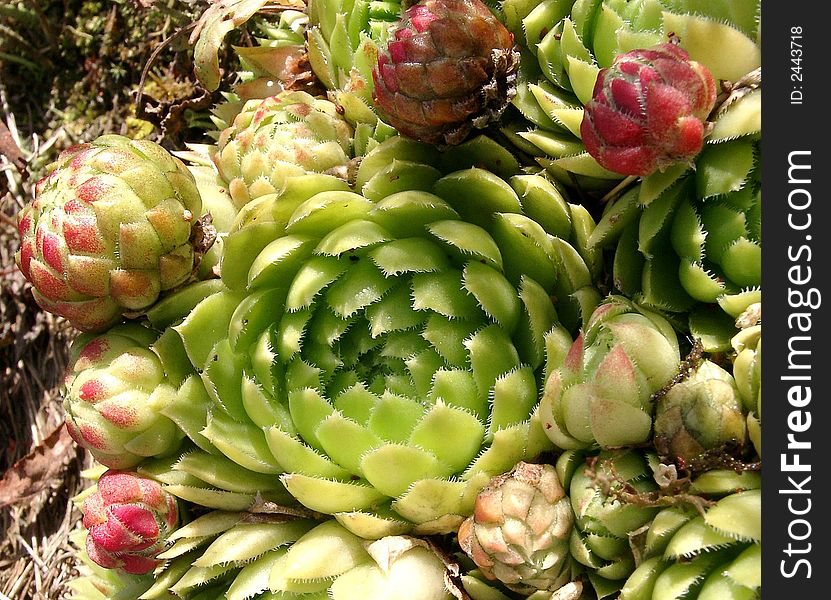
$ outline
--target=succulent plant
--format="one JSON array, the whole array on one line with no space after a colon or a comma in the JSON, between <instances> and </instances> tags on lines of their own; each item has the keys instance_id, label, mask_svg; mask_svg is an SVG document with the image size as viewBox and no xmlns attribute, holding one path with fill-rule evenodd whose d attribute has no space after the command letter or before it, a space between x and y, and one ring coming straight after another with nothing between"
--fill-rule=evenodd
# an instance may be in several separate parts
<instances>
[{"instance_id":1,"label":"succulent plant","mask_svg":"<svg viewBox=\"0 0 831 600\"><path fill-rule=\"evenodd\" d=\"M614 247L613 276L615 288L621 293L657 310L679 315L686 320L685 327L710 352L730 351L730 338L737 333L734 320L745 307L761 299L761 194L758 143L751 134L736 139L707 144L696 160L694 170L681 166L648 177L617 200L600 220L591 243L596 247ZM745 102L753 103L752 94L735 102L733 110L741 111Z\"/></svg>"},{"instance_id":2,"label":"succulent plant","mask_svg":"<svg viewBox=\"0 0 831 600\"><path fill-rule=\"evenodd\" d=\"M71 532L69 536L70 541L74 547L78 573L76 577L67 582L67 586L71 591L73 600L134 600L152 586L154 581L152 573L140 574L132 574L120 569L106 568L93 561L89 556L86 550L88 531L82 528L78 528Z\"/></svg>"},{"instance_id":3,"label":"succulent plant","mask_svg":"<svg viewBox=\"0 0 831 600\"><path fill-rule=\"evenodd\" d=\"M660 455L689 462L700 456L705 452L734 443L742 448L747 438L746 416L735 380L731 374L710 360L704 360L692 369L692 373L680 382L675 382L657 399L654 423L655 445Z\"/></svg>"},{"instance_id":4,"label":"succulent plant","mask_svg":"<svg viewBox=\"0 0 831 600\"><path fill-rule=\"evenodd\" d=\"M658 489L652 470L653 456L636 449L623 449L589 453L572 450L562 453L556 461L557 474L567 488L575 517L575 526L572 531L570 549L573 560L585 567L587 577L599 599L616 594L636 566L635 556L629 544L629 534L649 523L658 512L658 508L627 503L606 494L597 483L597 478L607 478L638 493L650 492Z\"/></svg>"},{"instance_id":5,"label":"succulent plant","mask_svg":"<svg viewBox=\"0 0 831 600\"><path fill-rule=\"evenodd\" d=\"M195 268L195 253L190 237L203 208L193 178L183 163L157 144L146 140L133 140L117 135L103 135L91 142L65 150L51 167L51 172L35 185L35 198L19 214L20 247L15 256L19 268L33 286L33 295L42 308L65 318L82 331L101 331L118 321L123 313L143 311L156 302L160 294L185 282Z\"/></svg>"},{"instance_id":6,"label":"succulent plant","mask_svg":"<svg viewBox=\"0 0 831 600\"><path fill-rule=\"evenodd\" d=\"M572 581L575 571L569 551L569 541L574 523L573 509L553 465L520 462L509 472L496 477L477 495L473 515L465 520L459 529L458 538L460 546L474 561L483 575L490 580L497 579L519 593L530 594L537 590L556 591Z\"/></svg>"},{"instance_id":7,"label":"succulent plant","mask_svg":"<svg viewBox=\"0 0 831 600\"><path fill-rule=\"evenodd\" d=\"M695 508L676 506L662 509L649 525L644 538L641 563L628 578L621 591L620 600L662 600L668 597L681 597L699 600L758 598L761 586L761 495L758 474L752 473L737 474L731 471L712 470L704 473L693 481L689 492L711 500L701 515Z\"/></svg>"},{"instance_id":8,"label":"succulent plant","mask_svg":"<svg viewBox=\"0 0 831 600\"><path fill-rule=\"evenodd\" d=\"M109 470L100 477L97 483L97 490L85 499L82 508L84 526L88 531L86 551L91 560L103 567L121 569L131 574L146 574L161 563L157 556L166 544L167 536L178 524L179 512L176 499L153 480L141 477L132 472Z\"/></svg>"},{"instance_id":9,"label":"succulent plant","mask_svg":"<svg viewBox=\"0 0 831 600\"><path fill-rule=\"evenodd\" d=\"M345 600L352 598L371 598L381 600L451 600L444 582L446 568L438 555L422 540L400 536L386 537L371 543L354 535L334 520L320 522L283 516L212 510L179 529L170 536L173 545L160 556L167 562L153 585L141 596L142 600L166 599L171 592L178 597L192 598L199 590L211 589L213 596L232 600L258 599Z\"/></svg>"},{"instance_id":10,"label":"succulent plant","mask_svg":"<svg viewBox=\"0 0 831 600\"><path fill-rule=\"evenodd\" d=\"M644 443L651 439L654 410L653 394L669 383L680 368L680 355L676 334L669 322L661 316L619 296L610 296L597 308L569 351L562 365L548 375L538 412L546 433L556 446L563 449L606 448Z\"/></svg>"},{"instance_id":11,"label":"succulent plant","mask_svg":"<svg viewBox=\"0 0 831 600\"><path fill-rule=\"evenodd\" d=\"M686 52L674 43L665 43L646 49L637 49L616 56L611 66L600 70L591 100L586 104L580 133L587 150L604 168L626 175L646 176L679 163L690 163L702 149L705 132L705 122L716 102L716 87L712 75L705 67L689 59Z\"/></svg>"},{"instance_id":12,"label":"succulent plant","mask_svg":"<svg viewBox=\"0 0 831 600\"><path fill-rule=\"evenodd\" d=\"M164 363L153 347L159 339L158 332L134 323L125 323L113 327L106 333L98 335L90 333L77 338L70 350L71 365L65 378L63 397L67 429L77 443L88 450L101 463L112 468L123 469L133 467L145 458L173 452L177 449L183 436L174 422L160 413L163 408L177 392L177 369L190 367L183 355L171 356Z\"/></svg>"},{"instance_id":13,"label":"succulent plant","mask_svg":"<svg viewBox=\"0 0 831 600\"><path fill-rule=\"evenodd\" d=\"M220 176L225 182L237 208L260 196L277 192L283 188L286 178L311 172L330 173L347 179L349 163L353 157L352 142L352 128L337 112L336 106L327 100L314 97L304 92L281 92L261 100L254 99L245 103L230 125L221 131L213 158Z\"/></svg>"},{"instance_id":14,"label":"succulent plant","mask_svg":"<svg viewBox=\"0 0 831 600\"><path fill-rule=\"evenodd\" d=\"M479 0L420 0L406 8L379 53L377 65L373 72L375 104L399 132L421 141L439 144L457 144L464 140L473 128L483 128L500 117L514 93L515 72L519 65L519 53L513 50L513 36L502 24L488 7Z\"/></svg>"},{"instance_id":15,"label":"succulent plant","mask_svg":"<svg viewBox=\"0 0 831 600\"><path fill-rule=\"evenodd\" d=\"M41 303L85 330L72 347L64 397L69 432L109 470L84 497L86 571L73 585L80 599L373 600L604 600L752 600L760 593L760 463L761 449L760 392L761 90L758 0L390 0L313 0L276 6L266 0L213 2L193 30L196 73L206 90L220 88L219 47L227 33L247 22L255 43L234 49L241 69L213 113L215 144L193 144L175 160L158 147L109 135L62 156L19 221L23 243L17 259ZM113 271L135 297L125 304L109 290L95 297L88 288ZM220 236L206 256L192 220L210 212ZM722 446L748 439L742 456L707 462ZM703 350L697 363L679 358L684 337ZM178 240L169 248L149 239L150 228ZM139 246L118 245L132 234ZM714 468L728 462L743 473Z\"/></svg>"},{"instance_id":16,"label":"succulent plant","mask_svg":"<svg viewBox=\"0 0 831 600\"><path fill-rule=\"evenodd\" d=\"M502 130L518 148L534 157L540 165L565 184L597 197L605 195L622 179L623 173L602 166L585 148L581 131L585 106L591 103L600 70L610 68L618 55L675 41L688 54L690 59L712 73L714 80L734 83L759 67L761 55L759 40L759 0L696 2L684 0L546 0L538 1L504 0L501 7L507 26L523 49L518 81L518 92L512 103L522 117L504 121Z\"/></svg>"},{"instance_id":17,"label":"succulent plant","mask_svg":"<svg viewBox=\"0 0 831 600\"><path fill-rule=\"evenodd\" d=\"M600 299L585 261L572 245L545 228L570 237L588 215L558 199L555 188L538 176L503 179L480 168L452 169L479 145L457 146L446 175L427 162L438 158L431 147L397 137L382 143L362 160L355 183L366 195L351 192L341 180L321 174L292 178L293 189L256 201L240 214L238 227L228 238L221 274L226 289L203 300L174 328L215 404L204 434L231 459L255 471L280 473L287 490L311 509L337 515L368 537L420 527L422 531L453 531L472 510L475 494L490 478L551 445L531 419L547 362L559 360L575 331ZM231 431L248 431L243 438L259 449L249 455L227 441ZM457 191L474 186L481 192L474 206ZM426 176L421 186L409 187L410 180ZM441 506L427 502L434 495L443 499ZM401 174L391 178L390 165Z\"/></svg>"}]
</instances>

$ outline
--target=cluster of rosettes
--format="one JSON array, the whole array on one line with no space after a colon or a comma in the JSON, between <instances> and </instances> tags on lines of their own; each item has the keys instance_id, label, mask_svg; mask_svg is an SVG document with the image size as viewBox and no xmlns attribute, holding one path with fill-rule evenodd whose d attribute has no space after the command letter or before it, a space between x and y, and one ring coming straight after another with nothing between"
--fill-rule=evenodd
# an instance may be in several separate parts
<instances>
[{"instance_id":1,"label":"cluster of rosettes","mask_svg":"<svg viewBox=\"0 0 831 600\"><path fill-rule=\"evenodd\" d=\"M277 74L276 56L296 61L302 51L330 93L327 99L295 90L223 106L227 125L214 146L190 147L190 168L155 144L108 135L63 153L21 214L19 267L34 286L37 301L84 331L73 346L63 394L69 432L107 468L83 503L84 560L119 574L91 585L115 598L252 599L492 600L520 595L533 600L752 598L761 586L759 475L712 468L761 459L761 324L747 315L721 326L759 298L760 223L758 94L748 86L715 110L717 85L757 59L718 61L702 52L704 36L720 48L749 48L747 0L734 12L724 0L713 1L715 21L638 2L550 0L492 8L476 0L423 0L413 3L311 0L308 15L284 13L273 48L286 41L290 51L244 50L243 59ZM204 251L196 221L209 197L222 206L221 261L209 281L189 282ZM212 5L206 34L215 53L220 29L243 21L263 3L240 1ZM641 178L612 201L597 224L590 198L628 175ZM679 333L703 338L703 356L683 359ZM497 139L513 143L546 171L533 173ZM568 203L563 190L585 185L584 205ZM670 493L697 509L661 508ZM499 138L471 134L493 124ZM517 114L534 129L516 127ZM603 263L614 244L613 266Z\"/></svg>"}]
</instances>

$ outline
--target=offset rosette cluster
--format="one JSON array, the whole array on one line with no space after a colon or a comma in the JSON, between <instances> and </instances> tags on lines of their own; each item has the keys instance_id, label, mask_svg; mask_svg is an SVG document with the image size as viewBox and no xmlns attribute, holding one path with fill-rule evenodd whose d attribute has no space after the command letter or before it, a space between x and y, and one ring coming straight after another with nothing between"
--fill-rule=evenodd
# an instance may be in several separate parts
<instances>
[{"instance_id":1,"label":"offset rosette cluster","mask_svg":"<svg viewBox=\"0 0 831 600\"><path fill-rule=\"evenodd\" d=\"M662 388L677 374L680 364L679 346L675 331L665 318L620 296L610 296L599 306L569 351L562 366L552 371L548 377L539 411L546 433L557 446L564 449L576 449L594 447L608 448L642 443L651 440L654 409L653 394Z\"/></svg>"},{"instance_id":2,"label":"offset rosette cluster","mask_svg":"<svg viewBox=\"0 0 831 600\"><path fill-rule=\"evenodd\" d=\"M503 2L504 21L523 50L516 95L512 103L522 117L504 120L503 129L517 147L535 157L540 165L567 185L573 185L585 193L601 197L614 187L624 175L612 164L606 165L589 146L598 130L584 122L585 106L591 105L600 73L606 70L601 87L608 87L608 74L617 56L661 46L671 41L678 42L677 48L688 55L690 60L710 72L714 81L735 84L761 65L760 0L715 0L705 3L663 0L650 1L606 0L535 0L531 2ZM633 120L613 110L614 119L603 119L615 136L601 135L604 150L616 146L641 147L653 128L637 118ZM688 103L684 90L667 104L655 113L667 117ZM641 115L645 105L636 106L636 94L623 93L618 103L631 107L632 115ZM634 149L628 152L648 159L641 166L655 164L658 153ZM681 69L678 82L691 82L695 88L701 87L688 70ZM738 118L729 125L737 130L747 126L754 120ZM694 122L686 121L692 129L699 130ZM675 139L667 138L668 146L675 144ZM676 74L664 76L671 81Z\"/></svg>"},{"instance_id":3,"label":"offset rosette cluster","mask_svg":"<svg viewBox=\"0 0 831 600\"><path fill-rule=\"evenodd\" d=\"M253 99L246 102L231 124L220 133L213 159L221 179L227 183L228 190L237 208L258 197L281 191L287 178L311 172L334 174L347 179L349 162L353 157L352 140L353 128L339 115L335 104L300 91L280 93L261 100Z\"/></svg>"},{"instance_id":4,"label":"offset rosette cluster","mask_svg":"<svg viewBox=\"0 0 831 600\"><path fill-rule=\"evenodd\" d=\"M146 140L133 140L117 135L104 135L89 143L78 145L63 152L52 166L51 173L36 183L34 200L25 206L19 216L20 248L15 257L20 270L32 284L34 297L42 308L66 318L77 328L84 331L101 331L117 322L123 313L143 311L156 302L160 294L185 282L194 270L196 254L190 238L202 208L201 199L192 176L183 163L157 144Z\"/></svg>"},{"instance_id":5,"label":"offset rosette cluster","mask_svg":"<svg viewBox=\"0 0 831 600\"><path fill-rule=\"evenodd\" d=\"M281 472L287 490L310 509L338 516L349 527L368 537L411 530L451 532L472 512L475 495L494 475L508 471L518 460L534 457L551 443L532 419L549 361L557 364L572 342L571 334L593 310L600 298L581 254L551 229L570 237L585 213L555 202L555 188L541 177L520 175L504 179L477 167L447 172L419 161L437 157L433 148L396 136L365 157L356 178L366 195L356 194L337 178L317 174L293 178L282 195L260 199L241 213L238 228L228 236L221 274L226 288L200 302L175 328L214 403L204 434L231 459L259 472ZM240 444L227 441L244 430ZM399 157L390 163L388 151Z\"/></svg>"},{"instance_id":6,"label":"offset rosette cluster","mask_svg":"<svg viewBox=\"0 0 831 600\"><path fill-rule=\"evenodd\" d=\"M690 60L687 52L674 43L666 43L645 49L637 49L616 56L612 65L598 73L591 101L586 104L580 133L587 150L604 168L626 175L646 176L676 163L689 163L701 151L706 130L705 122L715 103L717 89L711 73L699 63Z\"/></svg>"},{"instance_id":7,"label":"offset rosette cluster","mask_svg":"<svg viewBox=\"0 0 831 600\"><path fill-rule=\"evenodd\" d=\"M657 310L675 313L684 318L692 337L700 339L706 352L723 352L731 350L730 339L738 332L734 321L748 305L760 301L762 240L761 221L761 173L759 148L755 133L747 133L735 139L711 140L696 159L694 168L678 165L645 178L608 207L590 242L596 247L614 247L613 275L614 285L619 292ZM748 111L742 119L747 124L759 117L757 89L733 103L729 110L715 120L716 124Z\"/></svg>"},{"instance_id":8,"label":"offset rosette cluster","mask_svg":"<svg viewBox=\"0 0 831 600\"><path fill-rule=\"evenodd\" d=\"M162 562L157 556L165 546L168 534L177 527L179 516L178 505L175 498L169 494L155 481L141 477L132 472L111 470L104 473L98 481L97 490L86 498L82 507L84 527L88 529L86 544L87 555L97 564L109 569L121 569L131 574L144 574L152 570Z\"/></svg>"},{"instance_id":9,"label":"offset rosette cluster","mask_svg":"<svg viewBox=\"0 0 831 600\"><path fill-rule=\"evenodd\" d=\"M425 541L405 536L390 536L371 542L357 536L332 519L322 522L280 516L227 511L211 511L182 526L170 536L171 546L159 556L167 562L153 584L141 596L142 600L157 600L175 595L182 598L236 600L278 598L286 600L348 600L358 598L378 600L452 600L445 585L446 569L442 560Z\"/></svg>"},{"instance_id":10,"label":"offset rosette cluster","mask_svg":"<svg viewBox=\"0 0 831 600\"><path fill-rule=\"evenodd\" d=\"M176 390L165 370L173 368L173 364L164 364L152 347L159 336L157 332L135 324L121 324L100 335L87 334L79 338L71 349L72 363L65 378L64 401L67 428L75 441L90 452L101 463L111 468L125 469L136 465L145 458L175 451L183 436L173 421L162 415L160 411L176 396Z\"/></svg>"},{"instance_id":11,"label":"offset rosette cluster","mask_svg":"<svg viewBox=\"0 0 831 600\"><path fill-rule=\"evenodd\" d=\"M735 444L739 448L743 447L747 439L746 416L736 382L731 374L710 360L703 360L684 381L673 384L657 401L654 423L655 447L662 456L691 461L707 451L722 448L729 444Z\"/></svg>"},{"instance_id":12,"label":"offset rosette cluster","mask_svg":"<svg viewBox=\"0 0 831 600\"><path fill-rule=\"evenodd\" d=\"M604 451L587 455L582 451L567 451L560 455L556 464L557 473L568 492L575 517L575 526L572 531L570 547L572 559L584 568L588 579L598 598L608 597L618 592L637 564L629 538L630 534L651 522L660 509L622 501L615 497L611 491L622 487L631 493L649 493L659 489L653 477L652 463L656 462L654 456L634 449ZM603 481L611 482L605 490Z\"/></svg>"},{"instance_id":13,"label":"offset rosette cluster","mask_svg":"<svg viewBox=\"0 0 831 600\"><path fill-rule=\"evenodd\" d=\"M487 579L497 579L519 593L529 594L539 590L555 591L572 581L574 570L569 550L569 542L574 522L574 513L569 499L561 484L556 470L552 465L521 462L508 473L496 477L478 494L473 515L464 521L458 532L459 545L473 560Z\"/></svg>"},{"instance_id":14,"label":"offset rosette cluster","mask_svg":"<svg viewBox=\"0 0 831 600\"><path fill-rule=\"evenodd\" d=\"M513 36L486 5L478 0L421 0L404 10L385 47L379 52L377 66L373 71L374 97L377 106L399 132L418 140L439 144L455 144L464 140L473 128L483 128L500 117L515 92L514 84L520 55L513 48Z\"/></svg>"},{"instance_id":15,"label":"offset rosette cluster","mask_svg":"<svg viewBox=\"0 0 831 600\"><path fill-rule=\"evenodd\" d=\"M715 469L701 474L694 479L688 489L689 497L700 499L701 511L691 506L680 505L661 509L650 523L638 546L642 558L637 568L627 579L621 590L619 600L662 600L668 597L681 597L693 600L750 599L759 597L762 577L761 544L762 523L760 478L758 473L740 473Z\"/></svg>"}]
</instances>

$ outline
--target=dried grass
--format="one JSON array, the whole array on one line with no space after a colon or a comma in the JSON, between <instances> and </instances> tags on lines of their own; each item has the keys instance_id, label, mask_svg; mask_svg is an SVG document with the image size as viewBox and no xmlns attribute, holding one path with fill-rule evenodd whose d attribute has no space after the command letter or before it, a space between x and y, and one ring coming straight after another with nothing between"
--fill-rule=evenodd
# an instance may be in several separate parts
<instances>
[{"instance_id":1,"label":"dried grass","mask_svg":"<svg viewBox=\"0 0 831 600\"><path fill-rule=\"evenodd\" d=\"M0 476L39 445L64 422L59 393L60 380L66 367L68 345L73 334L64 322L40 310L32 298L29 285L14 265L14 253L18 244L14 218L29 191L30 184L22 182L7 161L2 161L0 176ZM83 453L73 448L74 454L56 476L45 482L34 482L44 485L45 489L0 510L0 600L44 599L53 600L68 597L66 583L76 575L73 554L67 535L75 527L80 516L70 499L86 485L79 475L87 460ZM15 135L14 121L6 119Z\"/></svg>"}]
</instances>

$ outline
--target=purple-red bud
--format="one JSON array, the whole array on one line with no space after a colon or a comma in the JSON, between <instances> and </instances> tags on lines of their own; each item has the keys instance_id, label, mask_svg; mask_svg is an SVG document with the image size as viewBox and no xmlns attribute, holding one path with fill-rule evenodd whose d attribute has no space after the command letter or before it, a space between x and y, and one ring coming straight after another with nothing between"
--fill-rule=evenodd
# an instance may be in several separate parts
<instances>
[{"instance_id":1,"label":"purple-red bud","mask_svg":"<svg viewBox=\"0 0 831 600\"><path fill-rule=\"evenodd\" d=\"M715 104L716 90L714 79L706 67L689 59L687 52L674 43L666 43L647 49L637 49L617 56L611 66L600 70L593 92L593 98L586 104L581 129L581 136L588 152L605 168L625 175L646 176L676 163L690 162L701 150L706 132L705 120Z\"/></svg>"},{"instance_id":2,"label":"purple-red bud","mask_svg":"<svg viewBox=\"0 0 831 600\"><path fill-rule=\"evenodd\" d=\"M167 536L178 524L178 508L176 499L153 480L141 477L132 472L109 470L102 475L98 482L97 491L88 497L83 504L83 524L88 530L86 549L91 559L102 567L113 569L118 568L132 574L145 574L162 562L156 557L163 548Z\"/></svg>"}]
</instances>

